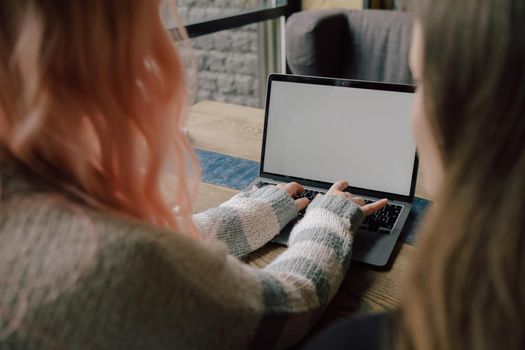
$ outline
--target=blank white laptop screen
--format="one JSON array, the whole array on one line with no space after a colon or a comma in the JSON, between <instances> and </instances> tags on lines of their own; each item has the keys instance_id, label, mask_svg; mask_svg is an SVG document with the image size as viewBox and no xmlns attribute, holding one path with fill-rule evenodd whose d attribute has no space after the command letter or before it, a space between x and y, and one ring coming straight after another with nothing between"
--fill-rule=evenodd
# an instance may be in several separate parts
<instances>
[{"instance_id":1,"label":"blank white laptop screen","mask_svg":"<svg viewBox=\"0 0 525 350\"><path fill-rule=\"evenodd\" d=\"M346 180L354 187L409 196L415 157L415 144L410 132L409 117L414 94L410 93L276 81L274 80L271 87L269 103L263 172L296 177L331 183L341 180Z\"/></svg>"}]
</instances>

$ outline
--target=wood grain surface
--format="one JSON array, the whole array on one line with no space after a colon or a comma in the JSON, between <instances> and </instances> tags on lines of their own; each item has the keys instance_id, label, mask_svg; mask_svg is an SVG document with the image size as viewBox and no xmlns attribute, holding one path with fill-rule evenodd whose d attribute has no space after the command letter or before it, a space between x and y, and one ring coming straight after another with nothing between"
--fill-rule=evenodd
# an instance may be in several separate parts
<instances>
[{"instance_id":1,"label":"wood grain surface","mask_svg":"<svg viewBox=\"0 0 525 350\"><path fill-rule=\"evenodd\" d=\"M190 131L190 138L194 147L203 150L212 151L259 162L262 143L262 135L264 116L264 110L216 102L205 101L194 105L191 111L188 127Z\"/></svg>"},{"instance_id":2,"label":"wood grain surface","mask_svg":"<svg viewBox=\"0 0 525 350\"><path fill-rule=\"evenodd\" d=\"M395 308L400 298L405 277L415 248L399 242L388 266L384 269L376 269L367 265L357 263L353 263L340 289L320 321L317 330L338 319L344 318L355 313L364 313L388 310ZM194 105L191 111L189 122L189 134L194 146L201 149L213 151L251 160L259 161L261 148L264 113L263 110L215 102L205 101ZM196 211L201 211L218 205L233 196L237 191L223 187L203 183L200 187L197 201L194 207ZM255 267L264 268L285 250L283 246L268 244L245 259L247 263ZM428 197L420 185L421 179L420 170L416 195L424 198Z\"/></svg>"}]
</instances>

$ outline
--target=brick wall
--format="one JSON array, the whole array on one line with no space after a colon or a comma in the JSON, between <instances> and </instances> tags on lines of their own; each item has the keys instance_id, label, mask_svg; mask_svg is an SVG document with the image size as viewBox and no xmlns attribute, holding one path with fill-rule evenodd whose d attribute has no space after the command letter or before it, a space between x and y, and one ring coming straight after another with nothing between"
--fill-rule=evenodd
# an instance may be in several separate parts
<instances>
[{"instance_id":1,"label":"brick wall","mask_svg":"<svg viewBox=\"0 0 525 350\"><path fill-rule=\"evenodd\" d=\"M259 90L258 31L258 24L253 24L244 27L223 31L192 39L191 42L197 62L197 101L206 99L255 107L260 107ZM248 8L256 6L257 0L178 0L177 3L180 11L186 23L202 20L239 12L239 8Z\"/></svg>"}]
</instances>

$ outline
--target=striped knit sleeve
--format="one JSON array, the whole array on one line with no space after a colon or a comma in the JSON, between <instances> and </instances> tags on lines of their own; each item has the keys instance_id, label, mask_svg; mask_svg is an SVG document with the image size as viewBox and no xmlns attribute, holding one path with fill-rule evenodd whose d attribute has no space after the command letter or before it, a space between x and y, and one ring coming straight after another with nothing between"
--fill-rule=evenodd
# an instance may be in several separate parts
<instances>
[{"instance_id":1,"label":"striped knit sleeve","mask_svg":"<svg viewBox=\"0 0 525 350\"><path fill-rule=\"evenodd\" d=\"M270 186L240 193L218 207L196 214L193 218L202 235L207 238L215 238L224 242L227 246L230 254L239 257L249 254L267 243L289 222L298 215L298 211L293 200L285 191L274 186Z\"/></svg>"},{"instance_id":2,"label":"striped knit sleeve","mask_svg":"<svg viewBox=\"0 0 525 350\"><path fill-rule=\"evenodd\" d=\"M282 349L295 344L306 336L338 289L349 267L353 238L353 233L364 217L360 207L338 196L327 195L317 198L312 202L305 216L295 227L291 234L290 247L267 267L263 269L254 268L243 263L226 252L224 246L210 240L190 243L194 248L182 250L180 245L163 245L164 254L156 249L155 254L144 259L134 259L150 265L152 261L166 261L165 267L149 265L146 270L155 272L147 284L153 290L161 294L144 303L152 307L157 303L170 314L175 314L178 320L183 320L182 330L180 324L167 324L163 326L181 342L179 348L226 349ZM160 312L158 317L165 321L165 316ZM160 276L175 276L168 279ZM162 288L156 287L162 282Z\"/></svg>"},{"instance_id":3,"label":"striped knit sleeve","mask_svg":"<svg viewBox=\"0 0 525 350\"><path fill-rule=\"evenodd\" d=\"M327 195L317 198L311 203L305 216L294 228L291 234L288 250L259 273L266 316L265 321L260 324L259 334L268 334L267 328L275 327L275 318L284 318L282 332L271 337L258 337L254 342L258 344L266 344L269 348L281 344L291 344L306 333L315 320L316 312L323 309L333 297L338 289L350 264L354 232L364 219L364 215L358 206L338 196ZM297 321L302 318L302 322Z\"/></svg>"}]
</instances>

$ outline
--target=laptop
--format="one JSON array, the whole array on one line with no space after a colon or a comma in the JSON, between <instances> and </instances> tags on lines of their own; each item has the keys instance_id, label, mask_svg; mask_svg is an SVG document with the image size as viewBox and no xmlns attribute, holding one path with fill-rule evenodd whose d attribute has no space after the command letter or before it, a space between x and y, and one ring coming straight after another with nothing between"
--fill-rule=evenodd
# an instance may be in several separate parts
<instances>
[{"instance_id":1,"label":"laptop","mask_svg":"<svg viewBox=\"0 0 525 350\"><path fill-rule=\"evenodd\" d=\"M415 143L410 133L409 117L414 95L414 86L408 85L291 75L273 74L268 78L266 107L259 177L250 184L248 188L296 181L305 187L305 193L301 195L313 199L319 193L325 193L333 183L339 180L346 180L351 185L346 190L369 201L385 198L390 199L387 207L366 219L356 232L352 260L376 266L383 266L387 264L410 211L414 197L418 163ZM296 222L301 219L302 214L285 228L272 241L287 245L289 235Z\"/></svg>"}]
</instances>

